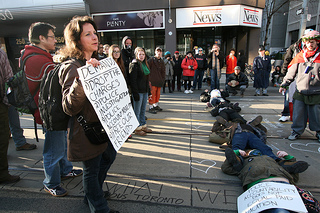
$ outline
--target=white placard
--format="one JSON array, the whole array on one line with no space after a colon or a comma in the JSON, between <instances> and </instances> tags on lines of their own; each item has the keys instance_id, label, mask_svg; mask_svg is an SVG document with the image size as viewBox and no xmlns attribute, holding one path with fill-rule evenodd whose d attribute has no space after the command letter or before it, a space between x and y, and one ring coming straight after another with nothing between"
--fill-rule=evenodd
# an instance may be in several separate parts
<instances>
[{"instance_id":1,"label":"white placard","mask_svg":"<svg viewBox=\"0 0 320 213\"><path fill-rule=\"evenodd\" d=\"M308 213L303 202L295 186L290 184L271 182L263 182L255 185L247 190L239 196L237 200L238 212L241 213L257 213L267 209L276 208L281 208L301 213Z\"/></svg>"},{"instance_id":2,"label":"white placard","mask_svg":"<svg viewBox=\"0 0 320 213\"><path fill-rule=\"evenodd\" d=\"M92 65L88 65L78 68L79 78L81 81L86 95L93 107L102 125L106 131L115 150L118 151L126 140L138 126L139 124L132 107L125 79L117 63L111 58L107 58L99 61L100 65L97 67L93 67Z\"/></svg>"}]
</instances>

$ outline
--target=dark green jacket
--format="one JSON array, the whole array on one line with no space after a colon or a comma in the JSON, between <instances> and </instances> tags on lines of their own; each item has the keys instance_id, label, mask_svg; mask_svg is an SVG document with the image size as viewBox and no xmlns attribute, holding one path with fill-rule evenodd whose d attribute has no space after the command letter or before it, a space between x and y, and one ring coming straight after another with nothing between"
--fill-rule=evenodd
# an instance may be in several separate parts
<instances>
[{"instance_id":1,"label":"dark green jacket","mask_svg":"<svg viewBox=\"0 0 320 213\"><path fill-rule=\"evenodd\" d=\"M231 164L230 165L227 159L226 159L223 164L222 163L221 170L225 173L231 175L237 175L240 180L242 181L242 185L245 191L246 189L248 184L263 179L269 178L270 176L277 177L282 177L286 178L291 182L289 183L294 183L293 178L287 171L278 164L275 160L270 157L266 155L261 155L263 156L252 156L245 158L244 158L242 170L239 173L234 170Z\"/></svg>"}]
</instances>

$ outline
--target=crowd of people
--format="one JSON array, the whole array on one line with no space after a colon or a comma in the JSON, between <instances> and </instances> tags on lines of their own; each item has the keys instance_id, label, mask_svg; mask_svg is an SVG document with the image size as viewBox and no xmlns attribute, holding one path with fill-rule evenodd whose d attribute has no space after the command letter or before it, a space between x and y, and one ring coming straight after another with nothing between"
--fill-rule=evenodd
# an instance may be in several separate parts
<instances>
[{"instance_id":1,"label":"crowd of people","mask_svg":"<svg viewBox=\"0 0 320 213\"><path fill-rule=\"evenodd\" d=\"M283 167L285 171L271 177L266 174L257 179L241 178L246 189L258 182L277 177L288 183L295 183L292 175L305 171L309 165L304 161L292 161L293 157L284 152L274 154L266 144L266 128L262 126L260 117L248 122L239 113L239 105L226 102L224 92L234 97L239 91L242 98L249 84L248 79L244 72L246 59L243 50L239 51L237 60L235 49L231 49L225 58L218 45L214 44L207 56L200 46L195 52L189 51L182 58L179 51L175 51L173 57L169 51L163 52L162 48L156 46L154 56L148 57L144 48L140 47L133 48L133 40L126 35L122 40L122 46L115 44L110 45L100 43L97 31L97 27L92 18L85 16L73 18L66 26L64 30L65 46L58 52L61 65L59 72L59 82L62 87L62 105L64 112L70 116L69 123L63 125L58 129L44 129L45 135L43 154L44 180L44 190L54 196L65 196L69 192L61 186L61 180L83 175L84 202L89 206L91 212L118 212L109 209L102 187L108 171L116 157L116 152L109 139L98 145L90 142L78 118L79 115L89 123L99 123L98 117L91 104L87 99L77 71L79 67L89 64L96 67L100 64L99 60L109 57L114 59L118 65L127 84L133 108L139 124L134 133L140 136L145 136L153 131L147 126L146 111L155 114L163 110L160 106L161 89L164 94L168 86L169 93L180 91L184 85L184 94L190 94L196 89L201 90L205 72L209 78L211 97L209 103L213 108L212 115L218 118L212 130L215 134L229 138L226 150L227 159L222 168L225 173L243 176L250 161L246 160L250 153L246 152L247 148L258 150L254 156L260 156L261 161L268 161L272 164ZM311 131L316 131L316 137L320 143L319 75L317 71L320 65L319 47L320 35L318 31L308 31L293 49L296 55L288 56L282 70L280 66L276 68L272 78L273 85L280 86L279 92L287 92L289 85L296 81L296 90L293 96L294 100L292 132L288 139L294 140L300 137L306 127L308 119ZM38 22L32 24L29 29L29 43L22 51L20 62L34 53L25 63L25 72L27 76L30 93L35 94L34 99L38 105L39 84L43 75L53 69L55 64L51 52L56 50L55 27L48 23ZM8 104L3 85L0 89L0 114L2 122L0 151L0 183L11 183L19 181L20 177L9 174L7 157L9 125L17 151L37 149L37 145L27 143L23 135L17 110ZM271 62L270 57L265 54L265 49L261 45L258 55L253 62L255 96L268 96L267 89L270 83ZM0 49L0 80L2 85L13 76L12 69L4 51ZM220 88L221 71L226 64L226 74L225 89ZM287 99L285 99L285 108L279 121L287 121L288 112ZM72 161L81 161L84 169L73 169ZM34 114L36 123L41 125L42 121L38 109Z\"/></svg>"}]
</instances>

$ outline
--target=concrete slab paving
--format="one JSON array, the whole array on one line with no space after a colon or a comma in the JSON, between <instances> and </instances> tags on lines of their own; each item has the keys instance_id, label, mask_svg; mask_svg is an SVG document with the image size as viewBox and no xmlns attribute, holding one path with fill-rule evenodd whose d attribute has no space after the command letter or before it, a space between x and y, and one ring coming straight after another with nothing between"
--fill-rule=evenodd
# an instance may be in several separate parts
<instances>
[{"instance_id":1,"label":"concrete slab paving","mask_svg":"<svg viewBox=\"0 0 320 213\"><path fill-rule=\"evenodd\" d=\"M169 205L201 210L211 209L215 212L229 211L236 212L236 199L243 192L240 180L235 176L230 176L221 172L220 167L224 159L224 152L219 149L219 145L208 142L208 138L212 125L215 120L206 109L206 104L198 101L201 91L197 90L192 94L186 94L177 92L161 94L160 106L165 110L156 114L146 113L148 126L155 132L144 137L133 134L133 138L126 142L119 151L116 159L109 172L103 188L111 192L113 200L124 202L148 203L161 206ZM269 96L255 97L253 89L249 87L244 98L238 96L230 97L230 101L239 103L242 108L241 114L249 121L259 115L263 116L263 124L268 130L268 145L275 151L284 150L293 155L299 160L307 161L310 165L309 169L300 175L299 187L310 190L320 201L319 161L320 145L315 139L314 132L307 129L297 141L290 141L285 138L290 134L292 122L282 123L278 122L283 105L283 96L277 93L277 88L269 88ZM38 148L31 151L17 151L11 138L8 153L10 172L21 176L22 180L14 184L0 184L0 189L29 191L47 194L43 189L42 182L44 178L42 163L42 153L44 138L41 128L37 131L41 142L37 143L34 140L33 120L30 115L22 115L20 118L24 133L29 143L36 143ZM83 197L82 178L78 177L62 181L62 186L68 190L70 196ZM74 168L81 168L81 162L73 162Z\"/></svg>"}]
</instances>

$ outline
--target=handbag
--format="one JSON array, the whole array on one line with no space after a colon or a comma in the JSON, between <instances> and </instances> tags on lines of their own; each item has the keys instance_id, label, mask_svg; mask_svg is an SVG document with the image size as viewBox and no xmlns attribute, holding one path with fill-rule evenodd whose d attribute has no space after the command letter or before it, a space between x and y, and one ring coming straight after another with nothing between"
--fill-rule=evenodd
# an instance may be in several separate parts
<instances>
[{"instance_id":1,"label":"handbag","mask_svg":"<svg viewBox=\"0 0 320 213\"><path fill-rule=\"evenodd\" d=\"M109 142L110 142L110 140L108 136L101 123L99 122L88 123L82 115L78 114L77 116L77 120L79 123L83 128L86 136L91 143L97 145L103 144Z\"/></svg>"},{"instance_id":2,"label":"handbag","mask_svg":"<svg viewBox=\"0 0 320 213\"><path fill-rule=\"evenodd\" d=\"M299 194L302 199L303 203L305 204L305 206L309 213L319 213L320 211L320 205L319 203L309 191L302 189L296 186L297 190Z\"/></svg>"}]
</instances>

